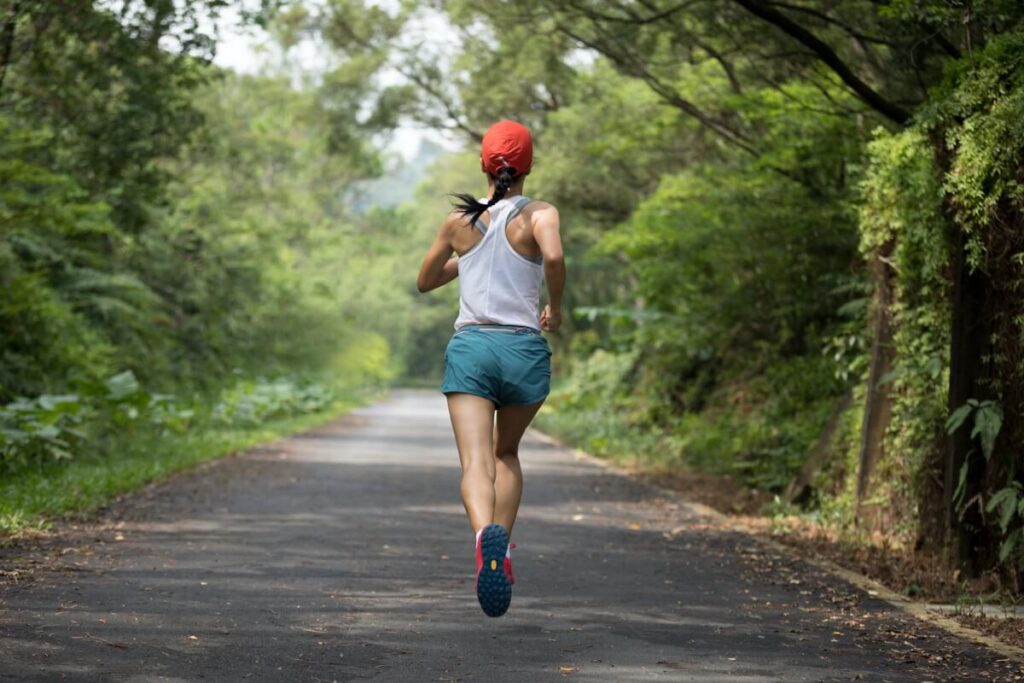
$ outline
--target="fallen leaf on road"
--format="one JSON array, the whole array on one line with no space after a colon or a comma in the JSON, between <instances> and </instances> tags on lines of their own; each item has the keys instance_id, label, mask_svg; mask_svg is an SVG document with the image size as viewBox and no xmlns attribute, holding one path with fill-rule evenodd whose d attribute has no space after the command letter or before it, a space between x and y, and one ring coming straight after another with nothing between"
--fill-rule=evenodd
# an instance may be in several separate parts
<instances>
[{"instance_id":1,"label":"fallen leaf on road","mask_svg":"<svg viewBox=\"0 0 1024 683\"><path fill-rule=\"evenodd\" d=\"M190 640L197 641L198 639L199 638L195 635L189 635L188 638Z\"/></svg>"},{"instance_id":2,"label":"fallen leaf on road","mask_svg":"<svg viewBox=\"0 0 1024 683\"><path fill-rule=\"evenodd\" d=\"M86 639L119 649L127 649L128 647L127 643L111 641L91 635L93 634L86 633L84 636L72 636L72 639Z\"/></svg>"},{"instance_id":3,"label":"fallen leaf on road","mask_svg":"<svg viewBox=\"0 0 1024 683\"><path fill-rule=\"evenodd\" d=\"M559 668L559 672L564 675L565 675L579 671L577 667L572 665L560 665Z\"/></svg>"}]
</instances>

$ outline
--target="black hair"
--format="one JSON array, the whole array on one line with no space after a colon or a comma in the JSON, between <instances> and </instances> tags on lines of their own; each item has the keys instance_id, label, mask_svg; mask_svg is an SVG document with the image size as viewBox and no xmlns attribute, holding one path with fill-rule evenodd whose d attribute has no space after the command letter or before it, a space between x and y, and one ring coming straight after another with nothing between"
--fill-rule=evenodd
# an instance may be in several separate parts
<instances>
[{"instance_id":1,"label":"black hair","mask_svg":"<svg viewBox=\"0 0 1024 683\"><path fill-rule=\"evenodd\" d=\"M507 194L513 183L519 177L515 168L508 166L500 168L497 174L490 177L494 180L495 188L493 194L486 203L478 201L473 195L466 193L454 193L450 195L459 201L454 202L454 210L470 218L470 224L474 223L482 214L499 201Z\"/></svg>"}]
</instances>

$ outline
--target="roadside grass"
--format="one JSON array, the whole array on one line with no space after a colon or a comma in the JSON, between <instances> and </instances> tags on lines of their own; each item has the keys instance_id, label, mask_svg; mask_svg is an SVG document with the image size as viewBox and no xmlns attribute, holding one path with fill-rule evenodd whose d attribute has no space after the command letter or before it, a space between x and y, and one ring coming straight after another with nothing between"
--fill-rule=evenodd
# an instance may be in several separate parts
<instances>
[{"instance_id":1,"label":"roadside grass","mask_svg":"<svg viewBox=\"0 0 1024 683\"><path fill-rule=\"evenodd\" d=\"M568 409L546 404L535 418L534 425L540 430L593 455L622 466L653 469L658 465L656 453L660 437L638 430L620 413L595 409Z\"/></svg>"},{"instance_id":2,"label":"roadside grass","mask_svg":"<svg viewBox=\"0 0 1024 683\"><path fill-rule=\"evenodd\" d=\"M366 402L368 396L357 396L335 401L315 412L273 419L254 427L225 426L209 419L194 425L184 433L168 433L144 427L124 431L106 440L102 446L67 461L25 468L5 474L0 481L0 539L47 529L55 517L70 514L89 514L119 495L203 463L324 424Z\"/></svg>"}]
</instances>

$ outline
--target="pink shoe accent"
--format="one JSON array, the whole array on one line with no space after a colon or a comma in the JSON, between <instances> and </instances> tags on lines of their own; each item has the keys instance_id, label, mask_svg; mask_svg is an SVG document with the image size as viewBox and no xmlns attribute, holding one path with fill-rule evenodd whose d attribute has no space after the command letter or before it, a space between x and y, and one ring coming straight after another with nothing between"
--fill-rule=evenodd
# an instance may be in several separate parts
<instances>
[{"instance_id":1,"label":"pink shoe accent","mask_svg":"<svg viewBox=\"0 0 1024 683\"><path fill-rule=\"evenodd\" d=\"M475 545L476 571L477 583L483 566L483 558L481 538L481 534L478 533L476 538Z\"/></svg>"},{"instance_id":2,"label":"pink shoe accent","mask_svg":"<svg viewBox=\"0 0 1024 683\"><path fill-rule=\"evenodd\" d=\"M508 579L510 584L515 584L515 580L512 568L510 553L507 551L503 564L503 569ZM516 544L510 544L509 549L513 549L516 548Z\"/></svg>"}]
</instances>

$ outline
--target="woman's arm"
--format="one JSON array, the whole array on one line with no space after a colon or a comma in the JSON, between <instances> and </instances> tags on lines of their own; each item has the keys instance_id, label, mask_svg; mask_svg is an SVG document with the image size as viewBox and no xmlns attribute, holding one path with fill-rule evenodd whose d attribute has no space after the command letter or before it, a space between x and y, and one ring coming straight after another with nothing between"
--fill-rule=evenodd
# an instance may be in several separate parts
<instances>
[{"instance_id":1,"label":"woman's arm","mask_svg":"<svg viewBox=\"0 0 1024 683\"><path fill-rule=\"evenodd\" d=\"M417 289L421 292L427 292L447 284L458 276L458 258L452 256L453 249L450 238L450 225L452 221L451 215L442 226L434 242L429 249L422 263L417 279Z\"/></svg>"},{"instance_id":2,"label":"woman's arm","mask_svg":"<svg viewBox=\"0 0 1024 683\"><path fill-rule=\"evenodd\" d=\"M558 211L554 206L548 205L533 212L533 235L542 253L545 279L549 296L549 303L542 314L540 320L541 328L546 331L558 331L562 321L562 296L566 275L563 250L560 238L560 224Z\"/></svg>"}]
</instances>

